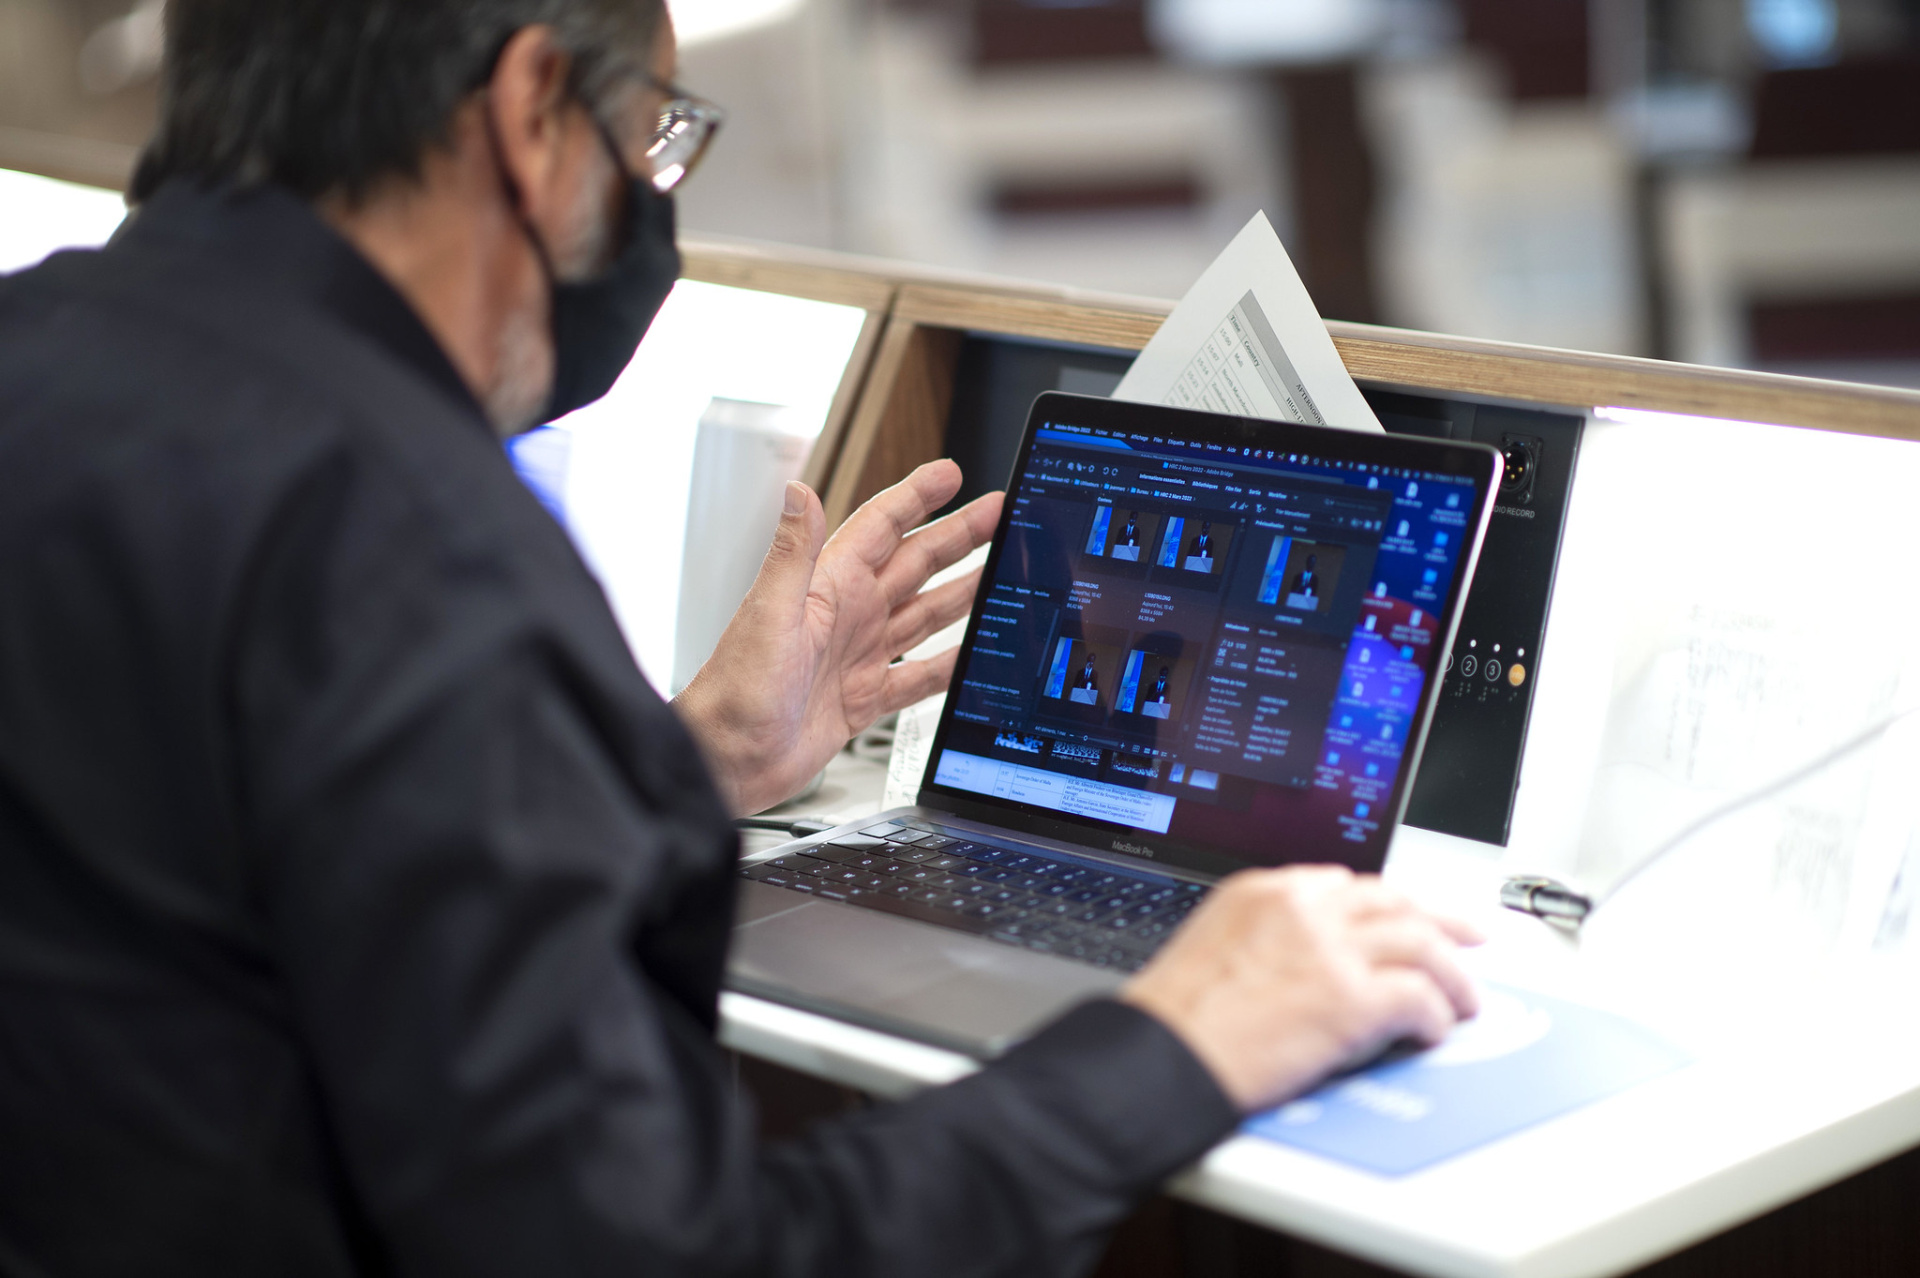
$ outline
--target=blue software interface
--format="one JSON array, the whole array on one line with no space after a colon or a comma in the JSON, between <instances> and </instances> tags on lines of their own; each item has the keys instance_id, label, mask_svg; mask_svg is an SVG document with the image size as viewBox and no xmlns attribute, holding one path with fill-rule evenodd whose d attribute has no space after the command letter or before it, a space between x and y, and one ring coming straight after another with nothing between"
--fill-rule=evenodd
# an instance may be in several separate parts
<instances>
[{"instance_id":1,"label":"blue software interface","mask_svg":"<svg viewBox=\"0 0 1920 1278\"><path fill-rule=\"evenodd\" d=\"M936 786L1223 852L1252 863L1327 859L1376 869L1385 851L1393 797L1461 554L1474 529L1475 485L1468 477L1061 423L1042 425L1010 490L1006 530L948 709L930 781Z\"/></svg>"}]
</instances>

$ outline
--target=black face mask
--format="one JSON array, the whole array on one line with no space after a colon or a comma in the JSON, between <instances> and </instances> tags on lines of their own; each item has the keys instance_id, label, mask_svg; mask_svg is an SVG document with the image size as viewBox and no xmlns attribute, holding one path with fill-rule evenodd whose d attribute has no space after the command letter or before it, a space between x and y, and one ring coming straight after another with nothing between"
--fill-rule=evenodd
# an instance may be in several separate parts
<instances>
[{"instance_id":1,"label":"black face mask","mask_svg":"<svg viewBox=\"0 0 1920 1278\"><path fill-rule=\"evenodd\" d=\"M631 361L640 342L678 279L681 263L676 241L674 199L655 190L649 180L628 174L616 141L595 115L593 123L617 170L626 175L624 214L615 258L592 279L574 282L558 281L545 245L526 216L509 178L514 210L548 280L554 360L553 386L538 422L549 422L603 397Z\"/></svg>"},{"instance_id":2,"label":"black face mask","mask_svg":"<svg viewBox=\"0 0 1920 1278\"><path fill-rule=\"evenodd\" d=\"M541 420L551 421L604 396L627 366L679 276L681 265L675 234L675 203L670 196L657 193L648 179L628 177L620 245L616 258L595 278L578 282L555 281L550 273L552 334L555 354L554 382Z\"/></svg>"}]
</instances>

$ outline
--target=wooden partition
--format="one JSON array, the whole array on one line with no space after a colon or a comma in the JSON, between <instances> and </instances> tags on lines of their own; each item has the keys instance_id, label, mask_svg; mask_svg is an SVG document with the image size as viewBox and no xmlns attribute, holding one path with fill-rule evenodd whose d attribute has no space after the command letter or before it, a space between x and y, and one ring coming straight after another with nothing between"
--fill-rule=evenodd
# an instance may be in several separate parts
<instances>
[{"instance_id":1,"label":"wooden partition","mask_svg":"<svg viewBox=\"0 0 1920 1278\"><path fill-rule=\"evenodd\" d=\"M835 523L916 465L942 455L959 348L970 332L1137 352L1172 308L1169 302L1026 284L847 256L716 241L691 241L684 246L689 278L862 305L869 319L807 473ZM1350 373L1364 384L1582 411L1601 405L1920 440L1920 392L1537 347L1338 322L1328 326Z\"/></svg>"}]
</instances>

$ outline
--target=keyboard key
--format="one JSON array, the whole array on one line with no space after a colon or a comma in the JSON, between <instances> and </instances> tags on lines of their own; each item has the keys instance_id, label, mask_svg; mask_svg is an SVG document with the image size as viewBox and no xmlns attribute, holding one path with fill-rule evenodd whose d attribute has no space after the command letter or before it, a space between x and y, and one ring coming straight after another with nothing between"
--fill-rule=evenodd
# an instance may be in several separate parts
<instances>
[{"instance_id":1,"label":"keyboard key","mask_svg":"<svg viewBox=\"0 0 1920 1278\"><path fill-rule=\"evenodd\" d=\"M958 840L945 836L935 834L923 836L912 840L915 845L931 850L951 850L959 844Z\"/></svg>"},{"instance_id":2,"label":"keyboard key","mask_svg":"<svg viewBox=\"0 0 1920 1278\"><path fill-rule=\"evenodd\" d=\"M959 865L953 868L950 872L958 876L971 877L984 877L995 872L992 867L971 861L964 861Z\"/></svg>"},{"instance_id":3,"label":"keyboard key","mask_svg":"<svg viewBox=\"0 0 1920 1278\"><path fill-rule=\"evenodd\" d=\"M773 858L761 864L795 872L799 872L803 865L803 859L797 854L790 854Z\"/></svg>"},{"instance_id":4,"label":"keyboard key","mask_svg":"<svg viewBox=\"0 0 1920 1278\"><path fill-rule=\"evenodd\" d=\"M760 865L743 869L743 876L751 880L767 883L773 886L784 887L791 885L799 876L795 872L771 867L766 865Z\"/></svg>"},{"instance_id":5,"label":"keyboard key","mask_svg":"<svg viewBox=\"0 0 1920 1278\"><path fill-rule=\"evenodd\" d=\"M811 858L802 858L802 862L798 868L801 873L816 877L822 877L835 873L841 868L834 863Z\"/></svg>"},{"instance_id":6,"label":"keyboard key","mask_svg":"<svg viewBox=\"0 0 1920 1278\"><path fill-rule=\"evenodd\" d=\"M859 832L865 836L884 839L898 834L906 828L893 822L886 822L863 828Z\"/></svg>"},{"instance_id":7,"label":"keyboard key","mask_svg":"<svg viewBox=\"0 0 1920 1278\"><path fill-rule=\"evenodd\" d=\"M860 849L847 848L834 845L820 845L806 850L805 854L821 860L837 863L842 863L854 860L866 854Z\"/></svg>"},{"instance_id":8,"label":"keyboard key","mask_svg":"<svg viewBox=\"0 0 1920 1278\"><path fill-rule=\"evenodd\" d=\"M828 846L855 851L869 851L884 847L886 840L861 834L851 834L835 837Z\"/></svg>"},{"instance_id":9,"label":"keyboard key","mask_svg":"<svg viewBox=\"0 0 1920 1278\"><path fill-rule=\"evenodd\" d=\"M1007 850L983 845L966 854L973 860L991 864L1004 862L1014 854Z\"/></svg>"},{"instance_id":10,"label":"keyboard key","mask_svg":"<svg viewBox=\"0 0 1920 1278\"><path fill-rule=\"evenodd\" d=\"M959 866L968 864L963 857L946 854L942 854L931 857L922 863L939 870L951 870Z\"/></svg>"},{"instance_id":11,"label":"keyboard key","mask_svg":"<svg viewBox=\"0 0 1920 1278\"><path fill-rule=\"evenodd\" d=\"M901 844L889 844L885 852L894 860L911 863L919 863L931 858L936 854L930 851Z\"/></svg>"}]
</instances>

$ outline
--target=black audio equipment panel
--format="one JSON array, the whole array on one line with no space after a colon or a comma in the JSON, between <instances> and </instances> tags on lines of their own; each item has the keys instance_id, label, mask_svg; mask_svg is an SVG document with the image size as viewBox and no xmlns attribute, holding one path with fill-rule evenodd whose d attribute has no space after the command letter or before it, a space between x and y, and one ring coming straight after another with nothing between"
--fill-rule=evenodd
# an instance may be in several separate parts
<instances>
[{"instance_id":1,"label":"black audio equipment panel","mask_svg":"<svg viewBox=\"0 0 1920 1278\"><path fill-rule=\"evenodd\" d=\"M1362 387L1367 399L1389 432L1491 443L1507 456L1506 476L1467 601L1405 818L1412 825L1504 846L1509 830L1567 504L1584 418L1576 414L1468 402L1404 389ZM970 332L960 350L945 440L947 454L962 464L966 481L954 505L1007 482L1031 401L1044 390L1106 395L1131 365L1131 352Z\"/></svg>"},{"instance_id":2,"label":"black audio equipment panel","mask_svg":"<svg viewBox=\"0 0 1920 1278\"><path fill-rule=\"evenodd\" d=\"M1501 489L1448 661L1441 694L1405 814L1407 824L1503 846L1507 842L1570 490L1585 420L1581 415L1450 400L1440 397L1363 387L1363 392L1387 431L1435 438L1471 440L1499 447L1507 459Z\"/></svg>"},{"instance_id":3,"label":"black audio equipment panel","mask_svg":"<svg viewBox=\"0 0 1920 1278\"><path fill-rule=\"evenodd\" d=\"M958 358L945 441L946 455L962 465L963 487L949 508L955 507L983 493L1006 487L1033 400L1042 392L1053 391L1105 396L1113 391L1134 361L1131 352L970 332L964 340Z\"/></svg>"}]
</instances>

